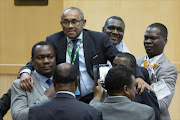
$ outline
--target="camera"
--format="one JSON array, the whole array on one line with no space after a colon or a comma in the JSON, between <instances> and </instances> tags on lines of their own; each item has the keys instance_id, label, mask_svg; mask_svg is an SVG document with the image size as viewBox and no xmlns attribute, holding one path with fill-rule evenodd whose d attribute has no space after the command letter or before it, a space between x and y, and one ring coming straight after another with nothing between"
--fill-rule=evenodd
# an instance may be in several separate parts
<instances>
[{"instance_id":1,"label":"camera","mask_svg":"<svg viewBox=\"0 0 180 120\"><path fill-rule=\"evenodd\" d=\"M100 79L101 85L104 86L105 84L105 78L109 70L110 69L108 64L100 64L98 65L94 65L93 67L94 79L96 86L98 85L97 81L99 80L97 79Z\"/></svg>"}]
</instances>

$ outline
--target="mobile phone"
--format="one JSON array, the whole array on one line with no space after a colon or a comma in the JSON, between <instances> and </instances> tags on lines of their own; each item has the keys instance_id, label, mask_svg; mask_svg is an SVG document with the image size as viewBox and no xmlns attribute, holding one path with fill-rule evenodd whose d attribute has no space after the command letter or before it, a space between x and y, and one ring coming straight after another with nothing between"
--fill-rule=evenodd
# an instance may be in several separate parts
<instances>
[{"instance_id":1,"label":"mobile phone","mask_svg":"<svg viewBox=\"0 0 180 120\"><path fill-rule=\"evenodd\" d=\"M99 64L99 75L102 87L103 86L105 85L105 78L109 70L110 69L109 64Z\"/></svg>"},{"instance_id":2,"label":"mobile phone","mask_svg":"<svg viewBox=\"0 0 180 120\"><path fill-rule=\"evenodd\" d=\"M94 65L93 68L94 80L96 87L98 85L99 73L99 65Z\"/></svg>"}]
</instances>

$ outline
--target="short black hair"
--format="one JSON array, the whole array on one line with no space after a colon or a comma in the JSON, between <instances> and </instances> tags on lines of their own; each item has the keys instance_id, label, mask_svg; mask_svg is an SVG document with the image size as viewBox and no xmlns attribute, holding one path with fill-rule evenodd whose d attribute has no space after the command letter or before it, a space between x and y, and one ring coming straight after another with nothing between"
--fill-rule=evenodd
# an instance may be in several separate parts
<instances>
[{"instance_id":1,"label":"short black hair","mask_svg":"<svg viewBox=\"0 0 180 120\"><path fill-rule=\"evenodd\" d=\"M46 41L41 41L37 43L32 47L31 57L34 57L34 53L35 49L38 45L48 45L52 47L54 51L55 54L55 49L53 45L50 43Z\"/></svg>"},{"instance_id":2,"label":"short black hair","mask_svg":"<svg viewBox=\"0 0 180 120\"><path fill-rule=\"evenodd\" d=\"M104 27L108 26L107 25L108 20L111 19L115 19L120 21L123 22L123 23L125 27L125 23L124 22L120 17L116 16L112 16L108 18L105 23Z\"/></svg>"},{"instance_id":3,"label":"short black hair","mask_svg":"<svg viewBox=\"0 0 180 120\"><path fill-rule=\"evenodd\" d=\"M166 39L167 39L168 34L168 30L167 30L166 26L160 23L154 23L150 25L149 24L148 28L151 27L153 28L154 27L159 29L160 31L161 36Z\"/></svg>"},{"instance_id":4,"label":"short black hair","mask_svg":"<svg viewBox=\"0 0 180 120\"><path fill-rule=\"evenodd\" d=\"M108 94L110 94L119 93L123 91L124 84L125 86L126 84L129 88L130 86L131 85L133 81L132 80L132 75L135 75L133 70L132 69L127 67L123 65L120 66L116 66L110 69L105 79L105 89L107 90Z\"/></svg>"},{"instance_id":5,"label":"short black hair","mask_svg":"<svg viewBox=\"0 0 180 120\"><path fill-rule=\"evenodd\" d=\"M129 62L131 68L134 69L136 68L136 59L132 54L124 52L125 53L121 53L117 54L116 58L117 57L122 57L126 58L130 60L130 64Z\"/></svg>"},{"instance_id":6,"label":"short black hair","mask_svg":"<svg viewBox=\"0 0 180 120\"><path fill-rule=\"evenodd\" d=\"M64 63L57 65L53 74L53 82L55 83L59 83L66 84L71 83L77 80L78 75L79 77L79 72L76 66L68 63Z\"/></svg>"}]
</instances>

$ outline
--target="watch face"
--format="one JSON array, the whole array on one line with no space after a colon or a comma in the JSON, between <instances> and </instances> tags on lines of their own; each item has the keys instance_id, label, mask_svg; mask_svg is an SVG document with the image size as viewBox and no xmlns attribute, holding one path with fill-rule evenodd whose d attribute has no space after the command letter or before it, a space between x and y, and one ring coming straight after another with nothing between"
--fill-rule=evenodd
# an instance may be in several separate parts
<instances>
[{"instance_id":1,"label":"watch face","mask_svg":"<svg viewBox=\"0 0 180 120\"><path fill-rule=\"evenodd\" d=\"M48 5L48 0L14 0L14 5L19 6L44 6Z\"/></svg>"}]
</instances>

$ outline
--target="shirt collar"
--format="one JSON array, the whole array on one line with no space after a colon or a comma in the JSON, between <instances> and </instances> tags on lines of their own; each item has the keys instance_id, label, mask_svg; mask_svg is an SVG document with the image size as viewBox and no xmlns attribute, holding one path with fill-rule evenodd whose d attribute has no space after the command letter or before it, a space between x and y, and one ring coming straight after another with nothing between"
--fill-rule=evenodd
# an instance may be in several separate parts
<instances>
[{"instance_id":1,"label":"shirt collar","mask_svg":"<svg viewBox=\"0 0 180 120\"><path fill-rule=\"evenodd\" d=\"M152 58L150 58L150 60L147 54L146 57L147 60L148 58L149 60L149 63L152 64L157 63L157 62L159 59L163 54L162 52L162 54L155 56Z\"/></svg>"},{"instance_id":2,"label":"shirt collar","mask_svg":"<svg viewBox=\"0 0 180 120\"><path fill-rule=\"evenodd\" d=\"M35 70L34 73L35 71L35 73L42 83L46 83L46 82L49 78L48 78L40 74ZM51 77L50 77L51 80L53 78Z\"/></svg>"},{"instance_id":3,"label":"shirt collar","mask_svg":"<svg viewBox=\"0 0 180 120\"><path fill-rule=\"evenodd\" d=\"M76 97L75 94L69 91L58 91L57 94L59 94L64 93L69 94L75 97Z\"/></svg>"},{"instance_id":4,"label":"shirt collar","mask_svg":"<svg viewBox=\"0 0 180 120\"><path fill-rule=\"evenodd\" d=\"M81 39L83 35L83 30L81 33L76 39ZM71 39L66 36L68 44L74 39Z\"/></svg>"}]
</instances>

